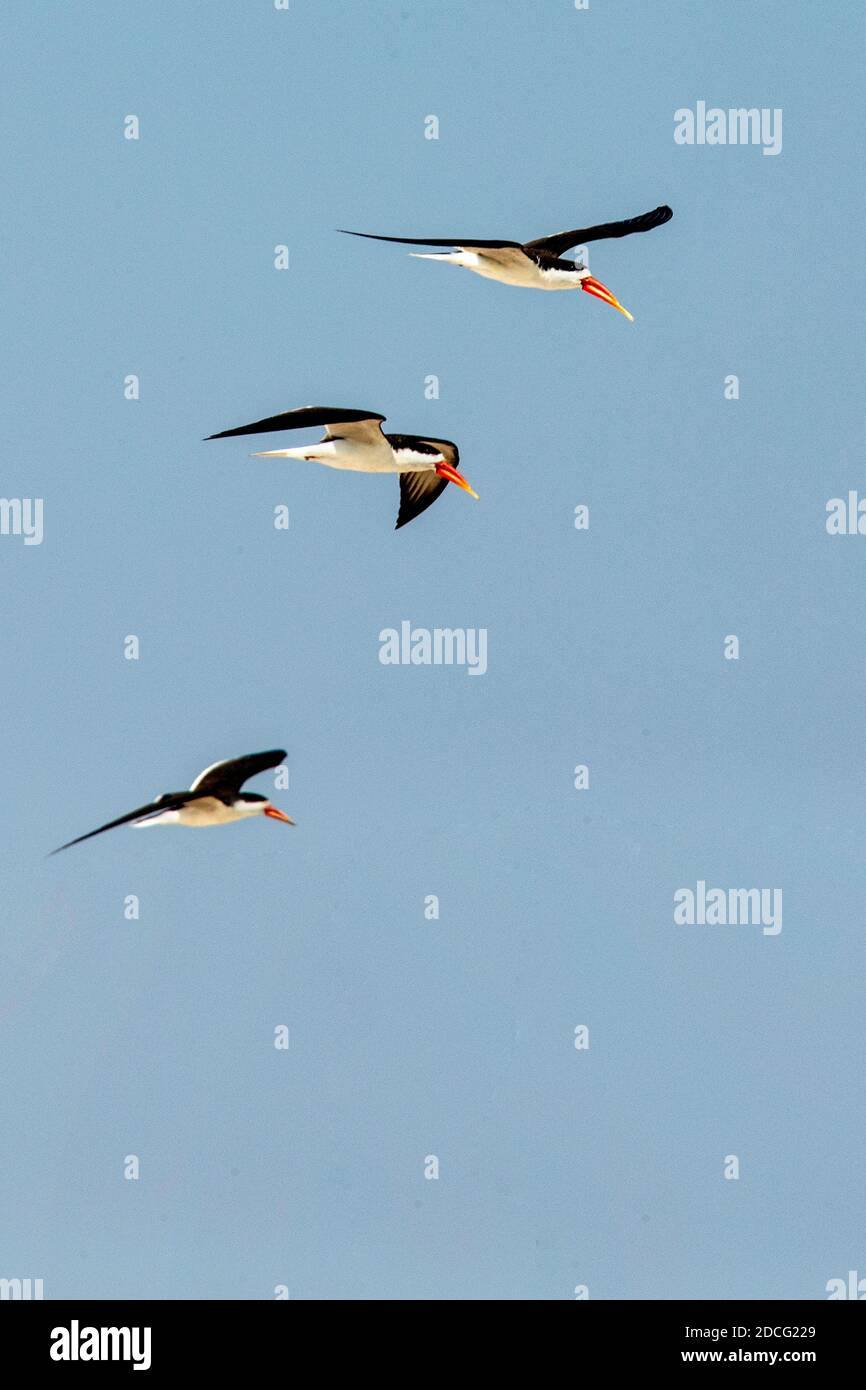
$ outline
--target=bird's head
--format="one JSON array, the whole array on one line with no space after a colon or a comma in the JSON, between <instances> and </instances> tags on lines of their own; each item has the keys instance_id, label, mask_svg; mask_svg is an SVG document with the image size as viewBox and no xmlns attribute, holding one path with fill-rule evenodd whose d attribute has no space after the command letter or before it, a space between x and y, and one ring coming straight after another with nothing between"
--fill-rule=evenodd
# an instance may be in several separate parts
<instances>
[{"instance_id":1,"label":"bird's head","mask_svg":"<svg viewBox=\"0 0 866 1390\"><path fill-rule=\"evenodd\" d=\"M459 449L452 441L427 440L423 442L438 446L443 446L443 452L433 457L433 463L436 474L464 490L478 501L478 495L468 481L458 470L457 465L459 461Z\"/></svg>"},{"instance_id":2,"label":"bird's head","mask_svg":"<svg viewBox=\"0 0 866 1390\"><path fill-rule=\"evenodd\" d=\"M581 272L580 288L584 291L601 300L625 315L629 321L634 321L633 316L619 301L610 289L591 275L587 269Z\"/></svg>"},{"instance_id":3,"label":"bird's head","mask_svg":"<svg viewBox=\"0 0 866 1390\"><path fill-rule=\"evenodd\" d=\"M249 809L249 814L260 814L294 826L296 823L285 813L273 804L266 797L251 793L242 794L242 800Z\"/></svg>"}]
</instances>

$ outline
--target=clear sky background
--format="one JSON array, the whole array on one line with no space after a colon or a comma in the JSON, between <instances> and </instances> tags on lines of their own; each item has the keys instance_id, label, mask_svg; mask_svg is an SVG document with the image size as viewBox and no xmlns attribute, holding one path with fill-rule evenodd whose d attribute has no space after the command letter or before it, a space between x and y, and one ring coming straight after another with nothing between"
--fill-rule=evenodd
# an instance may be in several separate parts
<instances>
[{"instance_id":1,"label":"clear sky background","mask_svg":"<svg viewBox=\"0 0 866 1390\"><path fill-rule=\"evenodd\" d=\"M582 1283L594 1298L823 1298L827 1280L866 1268L864 1233L864 538L826 535L826 500L866 486L862 441L862 8L852 3L606 0L394 2L230 0L8 5L3 16L0 494L45 499L44 544L0 536L3 727L0 979L0 1277L43 1277L46 1297L268 1297L283 1283L295 1298L571 1298ZM397 481L249 457L256 441L201 442L203 435L311 401L380 410L392 429L453 437L479 502L451 487L427 514L396 534ZM665 201L675 219L655 233L591 247L591 268L637 316L634 325L587 295L533 295L334 233L341 226L402 235L530 237L643 212ZM277 745L289 749L290 789L274 794L298 828L260 820L207 832L119 830L47 861L46 850L191 779L211 761ZM380 665L378 634L402 622L489 629L488 673ZM783 108L783 151L675 145L673 111L697 103ZM673 894L697 884L783 889L783 928L674 926ZM739 635L740 661L723 660L725 635ZM273 269L275 245L289 245L290 271ZM573 789L575 764L590 766L590 789ZM576 504L590 506L590 531L574 530ZM723 399L726 374L740 376L740 400ZM424 920L425 895L440 896L440 920ZM122 138L127 114L140 117L140 141ZM140 376L140 401L123 399L129 373ZM140 637L140 660L123 659L127 634ZM289 531L272 526L277 504L290 506ZM140 897L140 920L124 920L126 895ZM123 1179L127 1154L139 1156L140 1180Z\"/></svg>"}]
</instances>

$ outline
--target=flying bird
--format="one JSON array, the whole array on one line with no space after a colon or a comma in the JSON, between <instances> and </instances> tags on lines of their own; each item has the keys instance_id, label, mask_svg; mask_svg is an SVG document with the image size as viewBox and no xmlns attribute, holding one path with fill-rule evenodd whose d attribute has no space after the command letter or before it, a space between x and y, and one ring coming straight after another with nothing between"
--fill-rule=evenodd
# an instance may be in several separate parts
<instances>
[{"instance_id":1,"label":"flying bird","mask_svg":"<svg viewBox=\"0 0 866 1390\"><path fill-rule=\"evenodd\" d=\"M444 490L450 481L477 499L477 495L456 467L460 457L457 445L448 440L413 435L385 434L380 426L386 417L374 411L313 406L299 408L210 436L214 439L323 426L325 433L320 441L305 446L257 453L254 457L312 460L337 469L375 473L395 473L399 474L400 500L396 529L401 528L428 508Z\"/></svg>"},{"instance_id":2,"label":"flying bird","mask_svg":"<svg viewBox=\"0 0 866 1390\"><path fill-rule=\"evenodd\" d=\"M651 230L669 221L673 215L670 207L663 205L650 212L630 219L562 232L524 243L509 240L465 238L408 238L388 236L338 229L346 234L397 243L450 247L454 249L444 253L409 253L418 258L441 261L462 266L482 276L513 286L547 290L581 289L615 308L633 322L633 317L606 286L592 276L587 268L575 261L562 259L562 254L570 248L593 241L620 237Z\"/></svg>"},{"instance_id":3,"label":"flying bird","mask_svg":"<svg viewBox=\"0 0 866 1390\"><path fill-rule=\"evenodd\" d=\"M123 824L137 825L177 824L194 827L218 825L257 815L264 815L294 826L294 821L265 796L241 791L243 784L255 774L279 765L286 756L285 750L270 750L216 763L204 770L196 779L189 790L162 794L153 801L59 847L51 855Z\"/></svg>"}]
</instances>

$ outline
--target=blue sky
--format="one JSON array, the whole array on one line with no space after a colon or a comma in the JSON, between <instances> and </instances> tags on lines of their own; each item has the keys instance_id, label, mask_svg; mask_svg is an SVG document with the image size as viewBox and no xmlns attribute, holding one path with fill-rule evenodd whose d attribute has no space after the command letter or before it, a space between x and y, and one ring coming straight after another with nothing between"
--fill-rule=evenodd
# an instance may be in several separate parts
<instances>
[{"instance_id":1,"label":"blue sky","mask_svg":"<svg viewBox=\"0 0 866 1390\"><path fill-rule=\"evenodd\" d=\"M2 535L3 919L0 931L0 1277L43 1277L46 1297L267 1298L283 1283L294 1298L567 1299L583 1284L594 1298L822 1298L827 1280L864 1267L863 1121L864 809L862 763L864 537L826 535L826 500L865 486L858 401L862 388L861 16L853 5L640 3L348 3L107 4L20 6L4 17L3 151L2 496L44 499L44 543ZM452 488L417 522L395 534L396 482L250 456L249 440L202 444L203 435L311 401L380 410L392 429L454 438L479 502ZM665 201L676 215L658 232L591 247L592 269L637 317L633 325L586 295L530 295L334 233L340 225L397 234L525 237L642 212ZM261 820L209 832L120 830L47 861L47 849L192 778L213 760L276 745L289 749L290 789L274 794L298 828ZM377 635L402 623L488 629L488 672L381 665ZM783 150L675 145L674 111L697 104L783 108ZM674 925L673 893L697 885L783 889L784 929ZM140 117L140 140L122 138L127 114ZM740 660L722 658L726 635L739 636ZM574 790L575 764L590 767L590 788ZM139 636L140 660L123 659L126 635ZM139 1181L123 1180L127 1154L139 1156ZM124 399L126 375L140 377L140 400ZM278 244L290 247L290 270L273 269Z\"/></svg>"}]
</instances>

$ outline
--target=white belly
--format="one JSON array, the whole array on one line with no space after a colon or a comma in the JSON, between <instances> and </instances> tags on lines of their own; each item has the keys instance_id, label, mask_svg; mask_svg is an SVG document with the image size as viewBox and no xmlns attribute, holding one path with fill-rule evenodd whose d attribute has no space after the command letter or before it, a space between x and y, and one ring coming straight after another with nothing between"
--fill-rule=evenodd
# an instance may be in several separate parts
<instances>
[{"instance_id":1,"label":"white belly","mask_svg":"<svg viewBox=\"0 0 866 1390\"><path fill-rule=\"evenodd\" d=\"M253 804L233 806L226 805L218 799L208 797L198 799L181 808L178 813L179 822L185 826L195 827L230 823L258 812L258 806Z\"/></svg>"},{"instance_id":2,"label":"white belly","mask_svg":"<svg viewBox=\"0 0 866 1390\"><path fill-rule=\"evenodd\" d=\"M396 465L390 445L383 439L382 443L366 444L350 440L340 440L326 441L317 445L307 455L328 466L342 470L383 473L396 471Z\"/></svg>"},{"instance_id":3,"label":"white belly","mask_svg":"<svg viewBox=\"0 0 866 1390\"><path fill-rule=\"evenodd\" d=\"M583 270L542 269L530 258L522 255L506 259L498 259L492 254L488 256L481 252L463 250L447 253L409 253L415 258L439 261L464 267L482 276L511 286L550 290L579 289L581 279L590 272Z\"/></svg>"},{"instance_id":4,"label":"white belly","mask_svg":"<svg viewBox=\"0 0 866 1390\"><path fill-rule=\"evenodd\" d=\"M374 473L391 473L399 470L390 446L384 438L380 442L368 444L354 440L342 439L320 441L309 446L269 452L259 456L266 457L283 457L314 461L336 469Z\"/></svg>"},{"instance_id":5,"label":"white belly","mask_svg":"<svg viewBox=\"0 0 866 1390\"><path fill-rule=\"evenodd\" d=\"M464 252L458 254L461 258L458 263L486 278L490 278L511 286L548 290L562 290L579 288L579 279L575 273L558 269L543 269L528 258L522 256L516 264L503 264L482 254Z\"/></svg>"},{"instance_id":6,"label":"white belly","mask_svg":"<svg viewBox=\"0 0 866 1390\"><path fill-rule=\"evenodd\" d=\"M144 820L135 822L135 828L142 828L155 825L178 824L190 827L199 827L229 823L243 818L256 812L242 807L228 806L216 799L208 797L199 799L179 809L166 810Z\"/></svg>"},{"instance_id":7,"label":"white belly","mask_svg":"<svg viewBox=\"0 0 866 1390\"><path fill-rule=\"evenodd\" d=\"M464 263L467 268L482 276L516 287L544 288L538 267L532 262L522 257L520 264L506 265L473 253L460 253L468 258Z\"/></svg>"}]
</instances>

